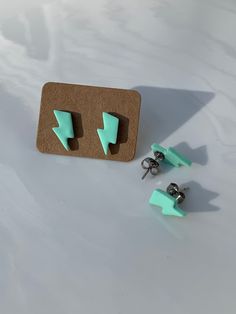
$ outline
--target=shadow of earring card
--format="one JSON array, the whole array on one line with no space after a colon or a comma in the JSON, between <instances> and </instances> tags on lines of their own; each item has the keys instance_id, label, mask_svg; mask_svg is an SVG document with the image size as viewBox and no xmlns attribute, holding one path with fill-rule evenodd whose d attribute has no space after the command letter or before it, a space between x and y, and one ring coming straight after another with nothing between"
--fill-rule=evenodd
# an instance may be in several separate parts
<instances>
[{"instance_id":1,"label":"shadow of earring card","mask_svg":"<svg viewBox=\"0 0 236 314\"><path fill-rule=\"evenodd\" d=\"M41 103L38 128L37 141L37 147L40 152L54 154L69 156L86 157L111 160L124 161L129 161L133 159L135 155L138 131L141 100L141 96L137 91L121 89L70 84L49 82L44 85L42 91ZM104 152L99 137L97 133L97 129L104 129L103 118L103 112L106 112L118 118L119 122L116 144L109 144L107 156ZM74 138L68 138L68 142L69 150L65 149L58 137L53 130L59 127L54 111L61 111L70 113L73 127Z\"/></svg>"}]
</instances>

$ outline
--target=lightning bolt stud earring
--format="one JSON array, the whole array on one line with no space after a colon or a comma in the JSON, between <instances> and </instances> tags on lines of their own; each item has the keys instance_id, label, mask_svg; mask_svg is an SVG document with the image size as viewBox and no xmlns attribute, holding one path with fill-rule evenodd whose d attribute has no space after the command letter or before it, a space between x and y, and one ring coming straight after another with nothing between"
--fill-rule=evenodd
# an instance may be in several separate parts
<instances>
[{"instance_id":1,"label":"lightning bolt stud earring","mask_svg":"<svg viewBox=\"0 0 236 314\"><path fill-rule=\"evenodd\" d=\"M117 140L118 128L119 123L119 119L116 117L106 112L103 112L103 119L104 129L97 129L97 132L103 148L105 155L109 154L108 153L109 144L116 144Z\"/></svg>"},{"instance_id":2,"label":"lightning bolt stud earring","mask_svg":"<svg viewBox=\"0 0 236 314\"><path fill-rule=\"evenodd\" d=\"M68 138L74 138L74 133L72 121L71 113L63 111L55 110L54 109L54 114L57 120L59 126L57 127L52 128L52 129L55 133L62 144L67 151L71 150L70 149L68 142Z\"/></svg>"},{"instance_id":3,"label":"lightning bolt stud earring","mask_svg":"<svg viewBox=\"0 0 236 314\"><path fill-rule=\"evenodd\" d=\"M155 144L155 143L151 145L151 148L154 153L154 154L158 152L163 154L165 158L164 159L166 162L176 167L185 166L191 166L192 162L184 156L176 151L175 149L171 147L167 148L167 149L158 144Z\"/></svg>"},{"instance_id":4,"label":"lightning bolt stud earring","mask_svg":"<svg viewBox=\"0 0 236 314\"><path fill-rule=\"evenodd\" d=\"M171 184L167 187L166 192L159 189L154 190L149 200L149 204L157 206L162 208L162 214L165 215L171 216L184 217L186 214L183 210L178 207L178 204L182 203L185 199L185 195L183 191L187 190L190 188L186 188L180 189L179 186L175 183L169 183Z\"/></svg>"},{"instance_id":5,"label":"lightning bolt stud earring","mask_svg":"<svg viewBox=\"0 0 236 314\"><path fill-rule=\"evenodd\" d=\"M173 148L171 147L167 148L167 149L158 144L152 144L151 147L155 157L155 159L154 159L150 157L145 158L141 163L142 168L146 170L146 171L142 177L143 180L149 172L153 175L157 175L159 167L159 161L163 161L172 165L173 166L177 167L184 166L191 166L192 162L186 158L186 157L179 153Z\"/></svg>"}]
</instances>

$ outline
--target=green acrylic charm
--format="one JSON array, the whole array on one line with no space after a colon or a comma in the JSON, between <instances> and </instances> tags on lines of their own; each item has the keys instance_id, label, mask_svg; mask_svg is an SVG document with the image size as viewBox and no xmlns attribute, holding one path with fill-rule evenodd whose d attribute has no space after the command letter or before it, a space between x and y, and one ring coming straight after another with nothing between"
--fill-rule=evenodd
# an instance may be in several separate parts
<instances>
[{"instance_id":1,"label":"green acrylic charm","mask_svg":"<svg viewBox=\"0 0 236 314\"><path fill-rule=\"evenodd\" d=\"M66 150L69 150L70 149L68 143L68 138L74 138L74 133L72 121L71 113L63 111L55 110L54 109L54 114L57 120L59 126L57 127L52 128L52 129L55 133L62 144Z\"/></svg>"},{"instance_id":2,"label":"green acrylic charm","mask_svg":"<svg viewBox=\"0 0 236 314\"><path fill-rule=\"evenodd\" d=\"M163 161L171 164L176 167L185 166L191 166L192 162L184 156L176 151L175 149L171 147L167 148L167 149L158 144L155 144L155 143L151 145L151 148L153 152L160 152L164 154L165 158Z\"/></svg>"},{"instance_id":3,"label":"green acrylic charm","mask_svg":"<svg viewBox=\"0 0 236 314\"><path fill-rule=\"evenodd\" d=\"M119 123L119 119L116 117L112 115L105 112L103 112L103 119L104 129L97 129L97 132L101 142L105 155L109 154L108 153L108 151L109 143L116 144L117 140L118 128Z\"/></svg>"},{"instance_id":4,"label":"green acrylic charm","mask_svg":"<svg viewBox=\"0 0 236 314\"><path fill-rule=\"evenodd\" d=\"M155 189L157 190L154 190L149 200L149 204L157 206L162 208L162 214L165 215L171 216L184 217L186 214L183 210L179 208L177 203L176 199L167 193L159 189Z\"/></svg>"}]
</instances>

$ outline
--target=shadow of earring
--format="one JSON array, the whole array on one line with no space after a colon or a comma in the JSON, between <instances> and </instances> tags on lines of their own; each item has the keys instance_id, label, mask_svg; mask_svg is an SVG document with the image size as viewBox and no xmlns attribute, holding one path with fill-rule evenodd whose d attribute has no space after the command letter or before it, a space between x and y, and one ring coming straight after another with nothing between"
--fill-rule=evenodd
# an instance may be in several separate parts
<instances>
[{"instance_id":1,"label":"shadow of earring","mask_svg":"<svg viewBox=\"0 0 236 314\"><path fill-rule=\"evenodd\" d=\"M79 150L79 138L83 137L84 133L82 123L82 118L80 113L76 112L71 112L73 126L74 132L74 138L72 138L68 139L68 143L71 151L74 151Z\"/></svg>"},{"instance_id":2,"label":"shadow of earring","mask_svg":"<svg viewBox=\"0 0 236 314\"><path fill-rule=\"evenodd\" d=\"M126 117L120 114L112 112L108 112L119 119L119 124L118 129L117 140L116 144L110 144L109 147L110 151L112 155L118 154L120 149L120 145L127 142L128 141L129 125L129 119Z\"/></svg>"}]
</instances>

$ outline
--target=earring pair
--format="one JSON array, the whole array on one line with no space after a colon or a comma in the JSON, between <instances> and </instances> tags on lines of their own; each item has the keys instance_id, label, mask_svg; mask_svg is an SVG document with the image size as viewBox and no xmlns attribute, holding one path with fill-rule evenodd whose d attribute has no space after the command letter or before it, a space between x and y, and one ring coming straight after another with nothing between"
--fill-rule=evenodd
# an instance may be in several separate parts
<instances>
[{"instance_id":1,"label":"earring pair","mask_svg":"<svg viewBox=\"0 0 236 314\"><path fill-rule=\"evenodd\" d=\"M99 137L105 155L109 154L108 153L109 144L116 144L117 140L119 122L118 118L106 112L103 112L103 119L104 129L97 129L97 133ZM74 138L74 132L72 120L72 116L70 112L67 112L58 110L54 110L54 114L57 120L59 126L52 129L55 133L62 144L67 151L71 149L70 148L68 142L68 138Z\"/></svg>"},{"instance_id":2,"label":"earring pair","mask_svg":"<svg viewBox=\"0 0 236 314\"><path fill-rule=\"evenodd\" d=\"M162 214L165 215L181 217L185 216L186 214L183 210L179 208L178 204L182 203L184 201L185 197L184 191L189 188L180 189L176 183L170 183L165 192L160 189L155 189L149 200L149 204L158 206L162 208ZM146 170L146 171L142 177L143 180L149 172L153 175L156 175L159 171L160 162L162 161L172 165L176 167L185 166L191 166L192 162L184 156L171 147L167 148L167 149L158 144L152 144L151 148L154 154L154 158L148 157L144 159L141 163L142 168Z\"/></svg>"}]
</instances>

